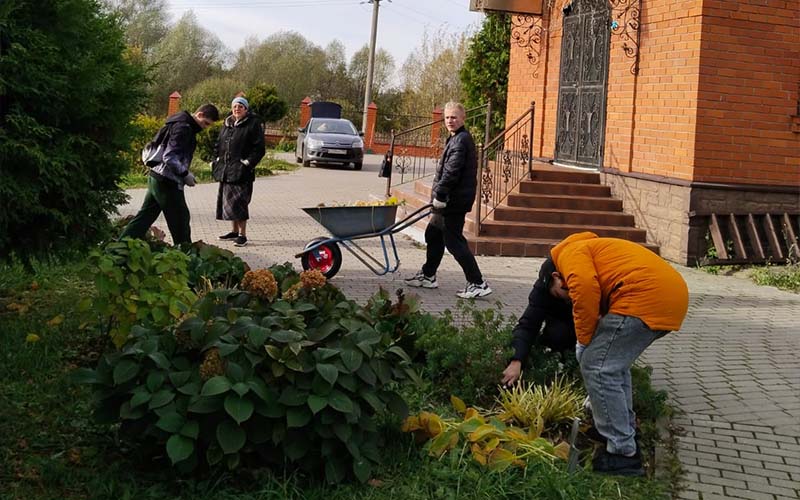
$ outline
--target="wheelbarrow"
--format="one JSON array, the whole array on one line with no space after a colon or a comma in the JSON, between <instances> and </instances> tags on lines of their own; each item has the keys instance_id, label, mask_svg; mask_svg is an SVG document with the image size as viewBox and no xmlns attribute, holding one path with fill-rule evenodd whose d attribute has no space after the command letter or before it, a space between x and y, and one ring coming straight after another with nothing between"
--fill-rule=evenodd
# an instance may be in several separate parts
<instances>
[{"instance_id":1,"label":"wheelbarrow","mask_svg":"<svg viewBox=\"0 0 800 500\"><path fill-rule=\"evenodd\" d=\"M400 221L396 221L397 205L385 206L355 206L302 208L302 210L313 218L331 233L331 237L318 237L308 242L302 251L294 256L301 259L303 270L317 269L327 278L333 278L340 269L342 262L341 246L352 254L377 276L395 272L400 266L394 235L431 214L432 205L428 204L416 210ZM357 244L356 241L368 238L380 238L383 257L382 262ZM389 249L390 247L394 261L390 260Z\"/></svg>"}]
</instances>

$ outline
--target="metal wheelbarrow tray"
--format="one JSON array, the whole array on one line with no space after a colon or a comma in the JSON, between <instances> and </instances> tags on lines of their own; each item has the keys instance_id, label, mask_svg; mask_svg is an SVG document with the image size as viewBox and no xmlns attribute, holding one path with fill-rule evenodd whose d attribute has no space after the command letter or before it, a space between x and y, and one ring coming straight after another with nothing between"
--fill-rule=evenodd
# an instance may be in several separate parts
<instances>
[{"instance_id":1,"label":"metal wheelbarrow tray","mask_svg":"<svg viewBox=\"0 0 800 500\"><path fill-rule=\"evenodd\" d=\"M295 257L300 258L303 269L318 269L328 278L335 276L341 267L342 255L339 245L344 247L376 275L383 275L397 270L400 263L395 241L393 235L407 228L430 214L431 205L426 205L416 210L400 221L396 221L397 205L388 206L363 206L321 207L302 208L302 210L313 218L331 233L332 237L319 237L312 240ZM383 263L353 241L366 238L380 238L383 255ZM392 248L394 262L390 262L388 247Z\"/></svg>"}]
</instances>

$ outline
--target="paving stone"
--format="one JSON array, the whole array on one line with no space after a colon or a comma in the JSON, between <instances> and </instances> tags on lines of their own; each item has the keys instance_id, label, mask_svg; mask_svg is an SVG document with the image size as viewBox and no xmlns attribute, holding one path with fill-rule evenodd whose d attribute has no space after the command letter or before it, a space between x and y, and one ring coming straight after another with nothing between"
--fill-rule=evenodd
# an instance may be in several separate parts
<instances>
[{"instance_id":1,"label":"paving stone","mask_svg":"<svg viewBox=\"0 0 800 500\"><path fill-rule=\"evenodd\" d=\"M703 483L710 484L714 484L719 485L725 487L731 487L745 489L747 488L747 484L745 481L734 479L722 477L703 475L699 475L699 481Z\"/></svg>"},{"instance_id":2,"label":"paving stone","mask_svg":"<svg viewBox=\"0 0 800 500\"><path fill-rule=\"evenodd\" d=\"M734 488L725 488L725 494L730 498L739 498L755 500L774 500L774 496L772 494L755 491L752 491Z\"/></svg>"}]
</instances>

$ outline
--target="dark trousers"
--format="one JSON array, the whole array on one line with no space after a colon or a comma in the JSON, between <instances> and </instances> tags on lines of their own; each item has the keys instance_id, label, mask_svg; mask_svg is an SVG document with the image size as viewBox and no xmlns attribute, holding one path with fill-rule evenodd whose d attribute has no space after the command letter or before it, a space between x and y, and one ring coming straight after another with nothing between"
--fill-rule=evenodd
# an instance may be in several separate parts
<instances>
[{"instance_id":1,"label":"dark trousers","mask_svg":"<svg viewBox=\"0 0 800 500\"><path fill-rule=\"evenodd\" d=\"M184 192L180 190L172 183L149 176L147 192L141 208L137 214L128 224L120 237L127 237L143 239L148 230L157 219L159 215L163 211L174 244L191 243L190 220L190 214L185 199Z\"/></svg>"},{"instance_id":2,"label":"dark trousers","mask_svg":"<svg viewBox=\"0 0 800 500\"><path fill-rule=\"evenodd\" d=\"M463 230L466 213L461 212L451 214L433 215L441 217L439 224L432 221L426 226L425 237L427 246L426 261L422 268L423 273L427 276L435 275L443 257L445 248L452 254L461 267L468 282L479 284L483 282L482 275L475 259L468 247L466 239L463 235Z\"/></svg>"}]
</instances>

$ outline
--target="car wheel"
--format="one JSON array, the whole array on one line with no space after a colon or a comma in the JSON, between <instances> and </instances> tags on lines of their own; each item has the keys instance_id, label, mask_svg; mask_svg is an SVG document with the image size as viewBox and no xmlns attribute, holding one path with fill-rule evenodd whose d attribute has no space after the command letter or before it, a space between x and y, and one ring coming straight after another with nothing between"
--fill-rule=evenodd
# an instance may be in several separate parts
<instances>
[{"instance_id":1,"label":"car wheel","mask_svg":"<svg viewBox=\"0 0 800 500\"><path fill-rule=\"evenodd\" d=\"M311 166L311 162L310 161L306 159L305 151L303 147L302 157L302 161L303 167L307 167L307 168Z\"/></svg>"},{"instance_id":2,"label":"car wheel","mask_svg":"<svg viewBox=\"0 0 800 500\"><path fill-rule=\"evenodd\" d=\"M363 162L355 162L353 163L354 167L354 171L355 169L357 171L362 170L363 164Z\"/></svg>"}]
</instances>

